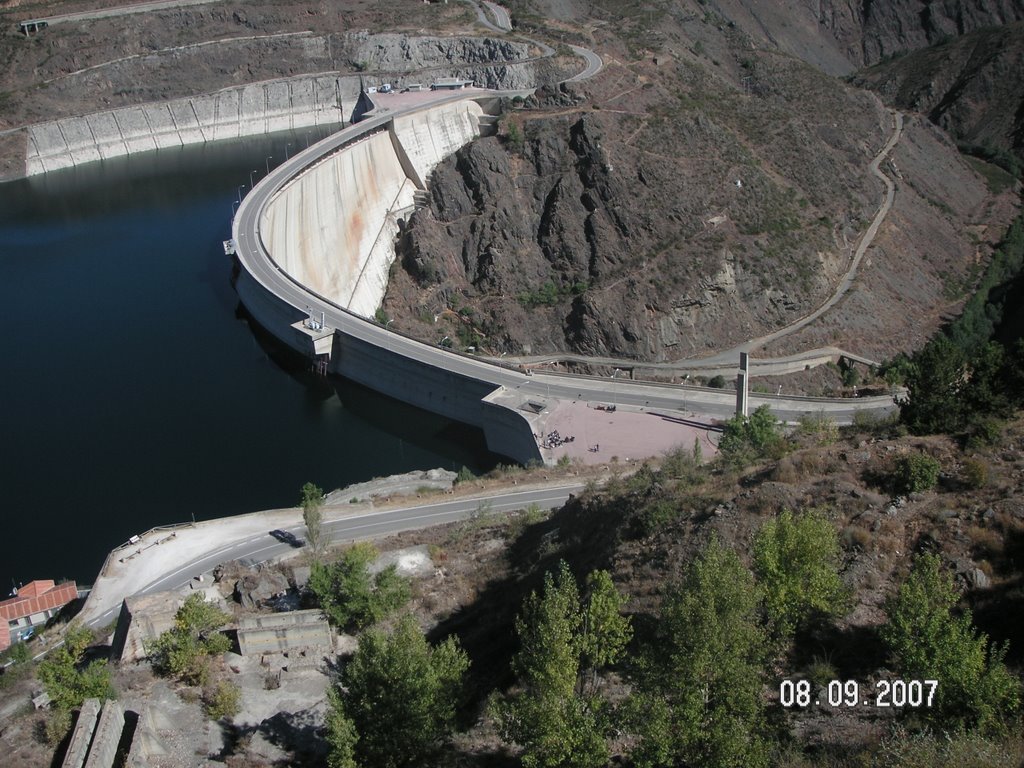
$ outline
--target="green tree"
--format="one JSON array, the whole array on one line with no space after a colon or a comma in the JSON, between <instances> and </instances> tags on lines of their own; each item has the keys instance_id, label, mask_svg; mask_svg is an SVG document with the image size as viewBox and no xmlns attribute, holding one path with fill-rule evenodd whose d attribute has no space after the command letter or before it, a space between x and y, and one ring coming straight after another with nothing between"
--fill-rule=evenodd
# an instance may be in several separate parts
<instances>
[{"instance_id":1,"label":"green tree","mask_svg":"<svg viewBox=\"0 0 1024 768\"><path fill-rule=\"evenodd\" d=\"M513 661L513 667L522 689L500 703L498 710L499 728L504 741L521 746L523 765L529 768L587 767L605 765L609 757L604 733L607 726L604 702L596 696L585 692L581 684L581 655L595 668L615 661L620 657L631 633L628 622L617 615L622 602L606 572L596 572L588 579L591 595L586 607L581 607L577 583L564 560L557 571L546 574L542 593L533 592L525 601L515 626L521 646Z\"/></svg>"},{"instance_id":2,"label":"green tree","mask_svg":"<svg viewBox=\"0 0 1024 768\"><path fill-rule=\"evenodd\" d=\"M322 533L322 521L323 517L322 506L324 497L323 490L311 482L306 482L301 489L301 505L303 512L303 519L306 526L308 544L313 553L314 558L318 558L322 553L324 544Z\"/></svg>"},{"instance_id":3,"label":"green tree","mask_svg":"<svg viewBox=\"0 0 1024 768\"><path fill-rule=\"evenodd\" d=\"M931 434L941 432L954 432L960 429L964 422L964 404L962 396L965 374L966 361L964 352L945 337L940 334L915 355L912 363L905 372L908 397L900 402L901 418L910 430L917 434Z\"/></svg>"},{"instance_id":4,"label":"green tree","mask_svg":"<svg viewBox=\"0 0 1024 768\"><path fill-rule=\"evenodd\" d=\"M331 749L329 764L334 768L349 768L362 765L377 768L398 768L402 766L419 766L452 732L465 674L469 665L468 658L453 637L432 649L413 617L403 616L390 635L378 629L370 629L360 637L358 649L342 673L343 692L335 691L330 696L330 711L327 718L328 739Z\"/></svg>"},{"instance_id":5,"label":"green tree","mask_svg":"<svg viewBox=\"0 0 1024 768\"><path fill-rule=\"evenodd\" d=\"M231 648L231 641L218 630L230 621L230 616L200 594L196 593L190 595L176 613L174 627L160 635L147 649L154 670L161 674L175 677L188 683L201 685L206 683L208 671L207 658L224 653Z\"/></svg>"},{"instance_id":6,"label":"green tree","mask_svg":"<svg viewBox=\"0 0 1024 768\"><path fill-rule=\"evenodd\" d=\"M1001 418L1009 416L1013 409L1013 393L1007 388L1008 378L1006 374L1007 355L1003 346L996 342L990 342L979 347L970 357L968 368L968 379L963 389L964 409L972 421L982 415Z\"/></svg>"},{"instance_id":7,"label":"green tree","mask_svg":"<svg viewBox=\"0 0 1024 768\"><path fill-rule=\"evenodd\" d=\"M632 756L636 765L644 767L690 765L706 768L730 768L766 766L768 761L762 697L765 637L757 622L758 597L752 576L735 554L713 539L688 568L681 583L670 588L660 618L656 641L645 656L632 709L639 741Z\"/></svg>"},{"instance_id":8,"label":"green tree","mask_svg":"<svg viewBox=\"0 0 1024 768\"><path fill-rule=\"evenodd\" d=\"M926 554L916 558L910 573L896 594L885 604L889 620L880 633L888 646L897 670L903 679L934 680L938 681L934 706L920 711L946 729L960 727L988 732L1001 730L1009 716L1019 710L1021 702L1021 683L1009 673L1003 661L1008 647L990 647L988 637L973 627L971 613L966 610L954 613L959 597L951 575L943 569L938 555Z\"/></svg>"},{"instance_id":9,"label":"green tree","mask_svg":"<svg viewBox=\"0 0 1024 768\"><path fill-rule=\"evenodd\" d=\"M719 450L725 460L737 466L743 466L757 459L777 452L784 443L779 427L779 423L767 405L761 405L747 418L738 415L726 422L719 444Z\"/></svg>"},{"instance_id":10,"label":"green tree","mask_svg":"<svg viewBox=\"0 0 1024 768\"><path fill-rule=\"evenodd\" d=\"M584 606L582 616L582 633L579 642L582 666L594 673L617 662L622 656L632 637L632 628L630 618L622 615L624 598L616 589L610 573L604 570L595 570L587 576L588 597Z\"/></svg>"},{"instance_id":11,"label":"green tree","mask_svg":"<svg viewBox=\"0 0 1024 768\"><path fill-rule=\"evenodd\" d=\"M92 633L79 624L68 625L63 644L51 651L39 665L37 674L51 700L51 707L66 712L77 707L87 698L110 699L116 698L116 692L113 687L107 662L101 659L84 664L87 649L92 643Z\"/></svg>"},{"instance_id":12,"label":"green tree","mask_svg":"<svg viewBox=\"0 0 1024 768\"><path fill-rule=\"evenodd\" d=\"M349 548L335 564L325 564L315 560L312 565L309 586L316 596L321 607L332 623L341 628L361 629L376 623L403 606L411 595L409 581L398 574L395 566L390 566L371 576L369 567L378 555L376 548L367 542L360 542Z\"/></svg>"},{"instance_id":13,"label":"green tree","mask_svg":"<svg viewBox=\"0 0 1024 768\"><path fill-rule=\"evenodd\" d=\"M776 519L765 522L754 539L754 570L761 588L765 611L777 637L786 637L806 626L809 620L817 615L835 615L843 609L846 593L838 573L841 551L835 527L818 511L811 511L797 516L785 509Z\"/></svg>"}]
</instances>

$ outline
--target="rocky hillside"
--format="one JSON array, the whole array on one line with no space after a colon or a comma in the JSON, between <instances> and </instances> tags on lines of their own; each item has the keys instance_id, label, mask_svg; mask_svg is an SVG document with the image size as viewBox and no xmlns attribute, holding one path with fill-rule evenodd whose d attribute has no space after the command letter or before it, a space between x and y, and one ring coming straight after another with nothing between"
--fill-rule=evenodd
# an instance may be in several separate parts
<instances>
[{"instance_id":1,"label":"rocky hillside","mask_svg":"<svg viewBox=\"0 0 1024 768\"><path fill-rule=\"evenodd\" d=\"M7 31L0 35L0 179L24 173L25 135L12 129L28 124L132 105L198 95L248 83L309 73L363 74L371 83L412 75L417 82L437 76L467 76L493 87L521 87L564 79L579 66L572 57L533 59L540 51L525 41L482 36L469 7L461 3L425 5L417 0L395 0L386 4L370 0L354 0L342 4L315 6L300 2L263 2L197 5L144 14L54 25L28 38L16 31L18 20L65 12L69 3L39 2L28 6L10 2L0 3L0 20ZM502 66L506 62L522 62L516 67Z\"/></svg>"},{"instance_id":2,"label":"rocky hillside","mask_svg":"<svg viewBox=\"0 0 1024 768\"><path fill-rule=\"evenodd\" d=\"M871 94L853 88L788 55L758 49L733 23L718 15L683 20L667 14L642 27L634 18L596 28L593 45L606 54L606 69L582 91L549 93L504 117L499 136L478 141L438 167L431 180L431 206L414 214L399 241L400 269L394 269L384 310L398 327L426 339L501 354L537 354L565 350L590 355L664 361L697 356L782 327L815 309L832 293L848 267L854 246L878 208L884 187L867 166L893 132L893 117ZM855 291L831 319L803 336L804 347L843 342L853 351L882 357L920 344L963 295L971 266L1000 235L1007 213L947 139L923 123L910 119L893 156L900 176L896 203L861 269L868 288Z\"/></svg>"},{"instance_id":3,"label":"rocky hillside","mask_svg":"<svg viewBox=\"0 0 1024 768\"><path fill-rule=\"evenodd\" d=\"M1024 43L1024 22L983 30L890 60L859 73L853 80L858 85L873 89L899 108L920 112L969 147L1024 153Z\"/></svg>"},{"instance_id":4,"label":"rocky hillside","mask_svg":"<svg viewBox=\"0 0 1024 768\"><path fill-rule=\"evenodd\" d=\"M853 69L967 34L982 29L1024 20L1024 4L1017 0L977 0L970 2L955 0L913 0L909 2L851 2L847 0L787 0L783 2L766 3L755 0L718 0L707 4L738 24L750 35L812 63L833 74L843 74Z\"/></svg>"}]
</instances>

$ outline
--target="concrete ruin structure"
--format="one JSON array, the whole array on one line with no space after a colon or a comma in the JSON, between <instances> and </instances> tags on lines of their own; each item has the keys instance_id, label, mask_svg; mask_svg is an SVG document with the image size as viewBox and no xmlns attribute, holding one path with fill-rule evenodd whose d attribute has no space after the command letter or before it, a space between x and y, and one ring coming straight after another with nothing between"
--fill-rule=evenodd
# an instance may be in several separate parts
<instances>
[{"instance_id":1,"label":"concrete ruin structure","mask_svg":"<svg viewBox=\"0 0 1024 768\"><path fill-rule=\"evenodd\" d=\"M240 651L243 656L249 656L270 653L278 653L301 648L321 648L328 650L334 646L328 622L320 609L313 609L272 614L242 619L239 623L237 632Z\"/></svg>"},{"instance_id":2,"label":"concrete ruin structure","mask_svg":"<svg viewBox=\"0 0 1024 768\"><path fill-rule=\"evenodd\" d=\"M147 658L146 645L157 639L162 633L173 628L176 613L185 600L176 592L160 592L155 594L129 597L123 601L111 647L111 659L120 662L136 662Z\"/></svg>"},{"instance_id":3,"label":"concrete ruin structure","mask_svg":"<svg viewBox=\"0 0 1024 768\"><path fill-rule=\"evenodd\" d=\"M124 728L124 710L117 701L108 700L101 705L99 699L91 698L83 702L64 760L61 764L63 768L109 768L113 766Z\"/></svg>"}]
</instances>

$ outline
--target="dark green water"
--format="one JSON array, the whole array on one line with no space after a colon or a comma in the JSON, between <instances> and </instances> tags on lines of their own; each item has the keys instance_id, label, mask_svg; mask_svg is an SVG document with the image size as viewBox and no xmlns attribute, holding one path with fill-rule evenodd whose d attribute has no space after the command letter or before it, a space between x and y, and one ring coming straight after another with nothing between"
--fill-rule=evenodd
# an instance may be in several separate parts
<instances>
[{"instance_id":1,"label":"dark green water","mask_svg":"<svg viewBox=\"0 0 1024 768\"><path fill-rule=\"evenodd\" d=\"M3 415L0 472L4 557L0 563L0 595L15 581L66 577L90 584L108 551L132 535L157 525L294 505L304 481L329 489L387 474L439 466L483 469L494 464L479 433L382 397L345 381L319 379L282 356L242 318L231 282L231 261L222 251L239 185L263 174L268 154L280 158L306 140L306 133L154 153L55 173L0 186L0 398Z\"/></svg>"}]
</instances>

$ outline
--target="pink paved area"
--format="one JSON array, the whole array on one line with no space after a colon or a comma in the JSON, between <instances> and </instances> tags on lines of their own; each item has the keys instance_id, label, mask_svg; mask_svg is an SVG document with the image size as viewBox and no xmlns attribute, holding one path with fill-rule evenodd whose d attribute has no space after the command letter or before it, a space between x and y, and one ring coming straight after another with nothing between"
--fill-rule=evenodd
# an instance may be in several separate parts
<instances>
[{"instance_id":1,"label":"pink paved area","mask_svg":"<svg viewBox=\"0 0 1024 768\"><path fill-rule=\"evenodd\" d=\"M668 412L657 410L644 410L620 406L614 411L600 410L585 402L561 401L538 421L541 451L546 460L555 461L564 456L580 460L585 464L607 463L613 456L623 461L658 456L678 447L692 449L695 439L699 441L704 459L711 459L717 452L718 432L713 430L709 418L689 412ZM563 440L573 437L571 442L548 441L549 436L554 432Z\"/></svg>"}]
</instances>

